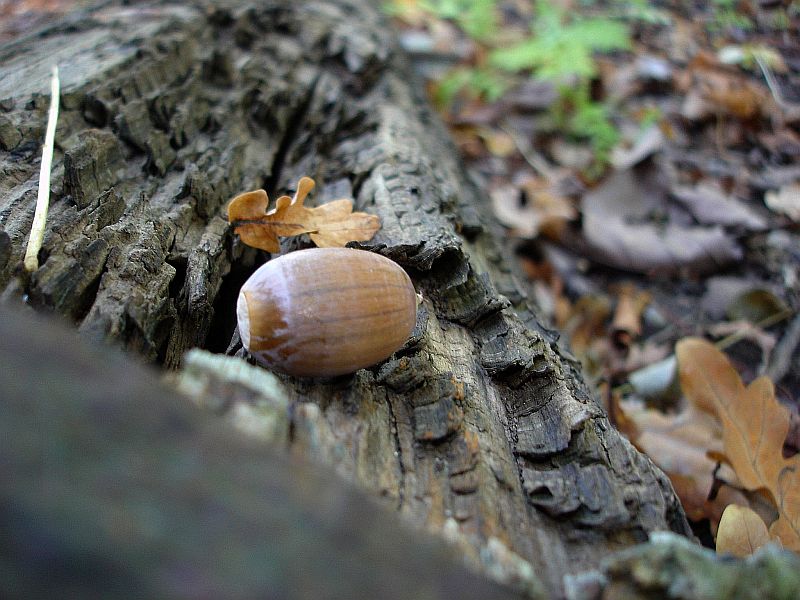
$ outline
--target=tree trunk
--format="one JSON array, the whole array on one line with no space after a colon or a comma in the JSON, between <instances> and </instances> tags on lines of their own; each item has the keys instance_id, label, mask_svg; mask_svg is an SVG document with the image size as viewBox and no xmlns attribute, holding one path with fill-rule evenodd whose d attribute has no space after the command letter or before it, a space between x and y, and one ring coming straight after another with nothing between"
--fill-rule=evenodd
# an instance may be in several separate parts
<instances>
[{"instance_id":1,"label":"tree trunk","mask_svg":"<svg viewBox=\"0 0 800 600\"><path fill-rule=\"evenodd\" d=\"M308 1L108 3L90 15L80 14L0 48L0 286L7 300L26 293L29 304L67 316L90 339L106 338L150 360L175 368L189 347L235 351L235 298L242 281L268 256L238 243L223 216L224 202L238 192L264 187L273 199L308 174L318 182L317 202L352 195L358 209L380 215L383 228L363 248L385 255L407 269L423 299L413 338L389 361L351 376L323 381L282 377L289 399L286 442L293 452L313 457L377 495L411 522L456 537L488 571L498 552L527 560L550 594L563 594L563 575L594 568L604 556L664 529L690 535L682 509L666 477L615 431L582 380L576 361L557 345L557 335L537 320L535 308L514 276L482 194L468 180L439 120L431 112L372 2L365 0ZM62 72L62 111L58 123L50 216L39 268L27 281L16 276L33 216L40 150L45 125L50 64L56 60ZM288 252L307 242L290 239L281 249Z\"/></svg>"}]
</instances>

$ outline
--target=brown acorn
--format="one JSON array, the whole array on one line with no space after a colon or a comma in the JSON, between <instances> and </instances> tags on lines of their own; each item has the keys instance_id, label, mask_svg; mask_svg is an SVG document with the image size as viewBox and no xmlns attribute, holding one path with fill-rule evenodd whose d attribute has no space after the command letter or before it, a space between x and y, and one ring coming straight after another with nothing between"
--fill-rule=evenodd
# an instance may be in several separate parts
<instances>
[{"instance_id":1,"label":"brown acorn","mask_svg":"<svg viewBox=\"0 0 800 600\"><path fill-rule=\"evenodd\" d=\"M331 376L351 373L384 360L403 345L409 337L416 321L416 294L411 280L401 267L387 258L370 252L344 248L316 248L293 252L269 261L257 270L241 288L237 305L238 324L243 345L258 361L269 367L296 376Z\"/></svg>"}]
</instances>

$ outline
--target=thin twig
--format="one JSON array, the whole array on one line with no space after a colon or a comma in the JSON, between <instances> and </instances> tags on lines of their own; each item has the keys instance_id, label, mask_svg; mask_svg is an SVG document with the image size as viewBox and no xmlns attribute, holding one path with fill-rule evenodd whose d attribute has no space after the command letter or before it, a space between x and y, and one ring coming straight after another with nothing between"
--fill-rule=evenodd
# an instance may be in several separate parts
<instances>
[{"instance_id":1,"label":"thin twig","mask_svg":"<svg viewBox=\"0 0 800 600\"><path fill-rule=\"evenodd\" d=\"M762 329L769 327L776 324L793 315L793 311L788 308L779 311L755 323L755 327ZM719 340L714 344L716 348L722 351L745 338L747 332L741 331L729 335Z\"/></svg>"},{"instance_id":2,"label":"thin twig","mask_svg":"<svg viewBox=\"0 0 800 600\"><path fill-rule=\"evenodd\" d=\"M58 67L54 65L52 69L51 90L51 99L44 145L43 145L37 200L31 233L25 253L24 264L26 271L32 272L38 269L38 253L42 244L49 204L50 180L56 126L58 114L60 87L59 82Z\"/></svg>"},{"instance_id":3,"label":"thin twig","mask_svg":"<svg viewBox=\"0 0 800 600\"><path fill-rule=\"evenodd\" d=\"M800 343L800 313L793 320L787 328L783 336L773 351L766 373L771 378L773 382L778 382L788 373L792 365L792 357L797 348Z\"/></svg>"},{"instance_id":4,"label":"thin twig","mask_svg":"<svg viewBox=\"0 0 800 600\"><path fill-rule=\"evenodd\" d=\"M785 117L791 120L796 120L800 111L800 104L786 101L781 92L780 87L771 70L764 60L757 54L754 58L760 69L763 75L767 85L776 103L786 113Z\"/></svg>"}]
</instances>

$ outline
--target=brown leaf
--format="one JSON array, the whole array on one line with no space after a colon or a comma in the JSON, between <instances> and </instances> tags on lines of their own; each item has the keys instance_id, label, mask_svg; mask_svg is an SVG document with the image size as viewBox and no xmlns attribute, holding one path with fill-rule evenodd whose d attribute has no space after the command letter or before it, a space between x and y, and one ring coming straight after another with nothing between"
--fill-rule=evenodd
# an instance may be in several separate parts
<instances>
[{"instance_id":1,"label":"brown leaf","mask_svg":"<svg viewBox=\"0 0 800 600\"><path fill-rule=\"evenodd\" d=\"M782 450L790 425L789 411L776 401L772 382L766 377L760 377L745 387L725 355L704 339L688 338L679 342L676 347L681 385L685 394L696 404L713 406L723 426L723 453L735 471L743 487L750 490L768 490L780 515L770 528L771 535L779 537L785 546L796 551L800 551L800 454L785 460Z\"/></svg>"},{"instance_id":2,"label":"brown leaf","mask_svg":"<svg viewBox=\"0 0 800 600\"><path fill-rule=\"evenodd\" d=\"M764 86L741 74L719 64L714 57L707 55L698 55L690 64L691 88L686 95L682 111L683 116L694 121L722 114L746 120L762 116L769 116L770 112L775 109L775 104Z\"/></svg>"},{"instance_id":3,"label":"brown leaf","mask_svg":"<svg viewBox=\"0 0 800 600\"><path fill-rule=\"evenodd\" d=\"M639 402L623 401L617 404L618 426L638 449L648 455L670 478L689 518L696 521L705 518L713 518L713 508L708 501L714 482L714 474L717 464L716 460L708 456L708 448L721 449L721 435L716 418L694 406L690 406L680 413L668 415L656 410L643 407Z\"/></svg>"},{"instance_id":4,"label":"brown leaf","mask_svg":"<svg viewBox=\"0 0 800 600\"><path fill-rule=\"evenodd\" d=\"M572 351L580 358L584 358L587 353L594 343L601 340L605 341L605 325L610 312L609 300L604 296L598 295L587 295L580 298L573 306L567 322L562 327L568 335Z\"/></svg>"},{"instance_id":5,"label":"brown leaf","mask_svg":"<svg viewBox=\"0 0 800 600\"><path fill-rule=\"evenodd\" d=\"M623 270L646 273L658 272L662 273L683 271L687 268L698 272L717 271L722 265L741 259L742 251L737 241L719 226L709 227L684 226L676 222L664 225L655 217L663 207L667 191L661 183L653 167L628 170L616 173L584 196L582 202L582 234L587 246L586 253L594 260Z\"/></svg>"},{"instance_id":6,"label":"brown leaf","mask_svg":"<svg viewBox=\"0 0 800 600\"><path fill-rule=\"evenodd\" d=\"M478 131L487 149L492 155L504 158L511 156L516 150L516 145L513 138L507 133L489 128L483 128Z\"/></svg>"},{"instance_id":7,"label":"brown leaf","mask_svg":"<svg viewBox=\"0 0 800 600\"><path fill-rule=\"evenodd\" d=\"M269 200L265 191L261 189L237 195L228 205L228 219L245 244L274 253L280 251L279 238L308 233L315 244L320 247L342 247L351 241L366 241L372 238L380 227L379 217L373 215L352 211L352 201L348 199L335 200L315 208L304 207L305 198L315 185L313 179L303 176L299 181L294 197L282 196L277 199L275 208L267 212Z\"/></svg>"},{"instance_id":8,"label":"brown leaf","mask_svg":"<svg viewBox=\"0 0 800 600\"><path fill-rule=\"evenodd\" d=\"M725 483L720 483L713 500L708 500L706 504L706 514L709 519L709 524L712 535L716 538L720 522L725 510L728 506L733 504L746 507L753 509L753 505L743 491ZM759 515L764 523L768 522L764 516L755 511L757 515ZM772 510L771 502L769 506Z\"/></svg>"},{"instance_id":9,"label":"brown leaf","mask_svg":"<svg viewBox=\"0 0 800 600\"><path fill-rule=\"evenodd\" d=\"M716 549L719 554L728 553L740 558L743 558L752 554L770 541L770 537L766 525L759 515L749 508L732 504L727 506L720 521L716 539Z\"/></svg>"},{"instance_id":10,"label":"brown leaf","mask_svg":"<svg viewBox=\"0 0 800 600\"><path fill-rule=\"evenodd\" d=\"M493 209L498 221L511 229L514 234L524 238L534 238L540 233L556 239L567 222L576 219L577 213L570 200L556 193L549 182L543 179L526 176L516 178L514 183L494 187L490 192Z\"/></svg>"},{"instance_id":11,"label":"brown leaf","mask_svg":"<svg viewBox=\"0 0 800 600\"><path fill-rule=\"evenodd\" d=\"M644 291L638 290L630 282L619 285L617 291L618 299L612 324L612 333L615 343L622 347L627 347L641 334L641 314L650 302L650 294Z\"/></svg>"}]
</instances>

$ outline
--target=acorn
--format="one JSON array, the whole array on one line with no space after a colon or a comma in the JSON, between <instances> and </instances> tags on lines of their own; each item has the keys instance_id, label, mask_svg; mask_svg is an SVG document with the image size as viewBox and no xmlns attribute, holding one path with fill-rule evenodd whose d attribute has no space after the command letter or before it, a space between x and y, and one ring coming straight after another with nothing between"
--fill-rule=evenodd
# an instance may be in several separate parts
<instances>
[{"instance_id":1,"label":"acorn","mask_svg":"<svg viewBox=\"0 0 800 600\"><path fill-rule=\"evenodd\" d=\"M317 377L347 374L385 360L408 340L416 321L416 293L410 278L401 267L386 257L366 251L343 248L315 248L296 251L269 261L254 272L241 289L237 304L237 315L240 335L245 349L265 366L291 375Z\"/></svg>"}]
</instances>

